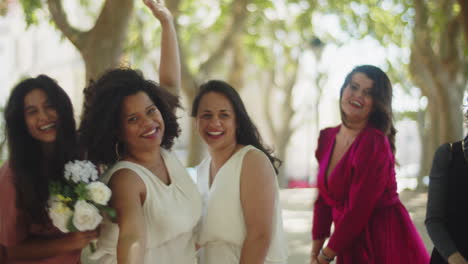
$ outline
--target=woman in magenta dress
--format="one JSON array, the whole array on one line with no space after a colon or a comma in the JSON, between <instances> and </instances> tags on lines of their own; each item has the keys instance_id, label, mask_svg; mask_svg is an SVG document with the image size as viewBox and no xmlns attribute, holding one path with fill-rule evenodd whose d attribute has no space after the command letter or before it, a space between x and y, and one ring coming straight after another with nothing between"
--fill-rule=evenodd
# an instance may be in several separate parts
<instances>
[{"instance_id":1,"label":"woman in magenta dress","mask_svg":"<svg viewBox=\"0 0 468 264\"><path fill-rule=\"evenodd\" d=\"M311 256L311 263L330 263L336 256L338 264L425 264L429 262L428 253L405 208L399 200L395 175L395 145L394 141L396 132L392 120L392 89L390 81L384 72L375 66L363 65L355 68L346 78L340 92L340 105L342 124L336 127L328 128L321 131L316 152L316 157L319 163L318 182L319 195L314 205L314 213L312 233L313 241ZM334 230L330 237L330 229L333 222ZM328 244L324 247L325 240L329 237Z\"/></svg>"},{"instance_id":2,"label":"woman in magenta dress","mask_svg":"<svg viewBox=\"0 0 468 264\"><path fill-rule=\"evenodd\" d=\"M80 252L91 240L97 238L97 231L63 233L53 226L47 215L46 209L49 196L48 187L49 180L56 179L63 177L64 164L75 157L76 141L75 123L71 101L62 88L52 79L44 75L33 78L29 78L19 83L12 91L5 110L5 121L9 152L9 159L0 170L0 264L78 264L80 260Z\"/></svg>"}]
</instances>

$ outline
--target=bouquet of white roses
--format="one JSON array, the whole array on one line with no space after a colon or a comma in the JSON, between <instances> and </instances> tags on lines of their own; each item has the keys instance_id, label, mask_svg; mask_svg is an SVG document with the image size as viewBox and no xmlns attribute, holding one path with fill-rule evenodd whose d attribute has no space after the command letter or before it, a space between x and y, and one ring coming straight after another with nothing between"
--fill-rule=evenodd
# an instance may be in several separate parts
<instances>
[{"instance_id":1,"label":"bouquet of white roses","mask_svg":"<svg viewBox=\"0 0 468 264\"><path fill-rule=\"evenodd\" d=\"M65 233L69 232L95 230L103 219L102 214L105 213L113 220L116 215L115 210L107 205L111 195L111 191L104 183L97 181L98 177L98 172L94 164L89 161L74 160L67 163L64 170L64 180L50 182L49 187L50 197L48 203L48 214L54 225L60 230Z\"/></svg>"}]
</instances>

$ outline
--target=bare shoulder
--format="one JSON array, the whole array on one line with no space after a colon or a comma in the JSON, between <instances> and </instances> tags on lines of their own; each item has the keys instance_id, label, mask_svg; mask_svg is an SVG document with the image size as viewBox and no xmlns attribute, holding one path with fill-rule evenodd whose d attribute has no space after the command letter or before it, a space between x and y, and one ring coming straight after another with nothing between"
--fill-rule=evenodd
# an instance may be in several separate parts
<instances>
[{"instance_id":1,"label":"bare shoulder","mask_svg":"<svg viewBox=\"0 0 468 264\"><path fill-rule=\"evenodd\" d=\"M241 177L247 177L251 179L256 178L274 178L269 176L275 176L274 169L270 161L266 155L261 151L256 149L252 149L247 152L244 158L242 168L242 175L249 175Z\"/></svg>"},{"instance_id":2,"label":"bare shoulder","mask_svg":"<svg viewBox=\"0 0 468 264\"><path fill-rule=\"evenodd\" d=\"M145 189L145 185L143 181L137 173L130 169L123 168L114 172L109 182L109 185L111 189L116 191L121 190L130 192L134 191L139 192L143 192Z\"/></svg>"},{"instance_id":3,"label":"bare shoulder","mask_svg":"<svg viewBox=\"0 0 468 264\"><path fill-rule=\"evenodd\" d=\"M270 164L270 162L267 156L261 151L257 149L251 149L245 154L244 161L245 164L255 164L259 165L264 164Z\"/></svg>"}]
</instances>

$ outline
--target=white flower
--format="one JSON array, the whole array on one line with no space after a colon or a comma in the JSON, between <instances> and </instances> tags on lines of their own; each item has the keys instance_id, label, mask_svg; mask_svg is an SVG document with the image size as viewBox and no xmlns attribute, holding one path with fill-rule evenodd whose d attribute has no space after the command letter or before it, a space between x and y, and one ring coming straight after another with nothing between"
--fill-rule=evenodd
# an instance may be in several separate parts
<instances>
[{"instance_id":1,"label":"white flower","mask_svg":"<svg viewBox=\"0 0 468 264\"><path fill-rule=\"evenodd\" d=\"M89 184L86 187L88 190L91 198L93 202L94 202L101 205L107 205L108 202L111 197L112 192L111 191L104 183L96 181Z\"/></svg>"},{"instance_id":2,"label":"white flower","mask_svg":"<svg viewBox=\"0 0 468 264\"><path fill-rule=\"evenodd\" d=\"M92 162L85 160L83 161L77 160L71 161L66 164L64 170L65 170L64 175L67 180L70 180L76 183L83 182L88 183L91 181L96 181L98 178L98 172L95 166Z\"/></svg>"},{"instance_id":3,"label":"white flower","mask_svg":"<svg viewBox=\"0 0 468 264\"><path fill-rule=\"evenodd\" d=\"M73 223L76 228L80 231L94 230L99 224L102 220L102 217L96 207L80 199L75 205L75 212L73 218Z\"/></svg>"},{"instance_id":4,"label":"white flower","mask_svg":"<svg viewBox=\"0 0 468 264\"><path fill-rule=\"evenodd\" d=\"M49 200L49 208L48 212L49 216L52 221L53 225L56 227L61 231L65 233L68 233L69 231L67 227L70 217L72 217L73 213L73 211L62 202L55 198L53 198Z\"/></svg>"}]
</instances>

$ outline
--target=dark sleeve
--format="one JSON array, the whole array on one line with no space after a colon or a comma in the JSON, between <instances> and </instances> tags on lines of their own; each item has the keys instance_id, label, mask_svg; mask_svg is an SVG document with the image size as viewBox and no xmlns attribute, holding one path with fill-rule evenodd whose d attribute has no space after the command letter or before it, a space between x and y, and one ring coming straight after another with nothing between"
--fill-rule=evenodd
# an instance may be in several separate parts
<instances>
[{"instance_id":1,"label":"dark sleeve","mask_svg":"<svg viewBox=\"0 0 468 264\"><path fill-rule=\"evenodd\" d=\"M447 218L446 213L446 209L448 186L448 177L447 173L450 160L451 152L449 144L444 144L438 148L433 159L432 168L430 172L430 179L429 188L427 209L425 223L428 233L439 253L447 260L449 256L456 252L457 249L446 228Z\"/></svg>"}]
</instances>

